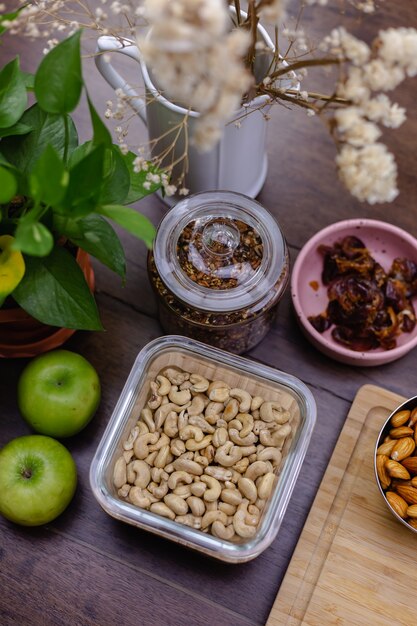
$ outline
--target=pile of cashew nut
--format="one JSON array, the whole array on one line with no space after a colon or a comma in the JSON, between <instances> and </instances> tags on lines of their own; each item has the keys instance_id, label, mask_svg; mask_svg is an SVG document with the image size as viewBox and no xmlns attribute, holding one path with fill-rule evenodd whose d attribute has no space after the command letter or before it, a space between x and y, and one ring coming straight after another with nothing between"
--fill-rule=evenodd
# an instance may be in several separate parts
<instances>
[{"instance_id":1,"label":"pile of cashew nut","mask_svg":"<svg viewBox=\"0 0 417 626\"><path fill-rule=\"evenodd\" d=\"M150 384L150 396L128 438L122 444L123 452L114 464L113 481L119 497L133 504L170 519L226 540L241 541L255 536L262 511L273 489L281 462L284 442L291 433L290 412L274 401L269 401L259 396L251 396L246 390L231 387L221 380L210 381L199 374L187 372L175 367L167 367Z\"/></svg>"}]
</instances>

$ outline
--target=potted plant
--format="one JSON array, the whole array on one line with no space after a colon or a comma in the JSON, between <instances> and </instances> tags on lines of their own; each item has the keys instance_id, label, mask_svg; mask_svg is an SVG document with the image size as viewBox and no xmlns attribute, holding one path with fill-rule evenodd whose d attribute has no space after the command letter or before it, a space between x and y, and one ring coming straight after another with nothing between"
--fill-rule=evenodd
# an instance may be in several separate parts
<instances>
[{"instance_id":1,"label":"potted plant","mask_svg":"<svg viewBox=\"0 0 417 626\"><path fill-rule=\"evenodd\" d=\"M158 189L164 181L151 166L147 172L136 173L133 161L136 155L113 144L110 134L87 95L92 127L92 138L79 146L76 127L70 114L78 105L84 87L80 52L80 30L51 50L41 62L34 76L21 71L18 57L0 70L0 317L6 322L5 331L0 330L0 351L3 356L14 355L13 348L5 344L17 339L20 346L15 354L25 357L60 344L77 329L100 330L102 326L92 292L93 276L87 255L93 256L124 279L125 273L125 257L121 242L108 220L121 226L150 246L155 228L143 215L127 205ZM30 340L21 331L22 325L36 332ZM35 103L28 107L28 91L34 91ZM52 333L53 340L45 346L43 340Z\"/></svg>"}]
</instances>

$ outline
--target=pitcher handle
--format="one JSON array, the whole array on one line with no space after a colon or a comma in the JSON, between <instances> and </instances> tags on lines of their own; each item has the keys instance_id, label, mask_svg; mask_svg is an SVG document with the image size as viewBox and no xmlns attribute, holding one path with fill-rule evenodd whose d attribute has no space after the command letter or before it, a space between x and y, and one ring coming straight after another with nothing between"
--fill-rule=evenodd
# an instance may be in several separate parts
<instances>
[{"instance_id":1,"label":"pitcher handle","mask_svg":"<svg viewBox=\"0 0 417 626\"><path fill-rule=\"evenodd\" d=\"M115 37L111 36L100 36L97 42L95 61L98 70L104 78L115 90L121 89L125 95L129 97L129 104L142 120L147 125L146 110L146 103L138 94L114 68L111 63L105 61L104 53L116 52L127 56L135 60L140 64L141 60L139 50L132 40L124 40L123 43Z\"/></svg>"}]
</instances>

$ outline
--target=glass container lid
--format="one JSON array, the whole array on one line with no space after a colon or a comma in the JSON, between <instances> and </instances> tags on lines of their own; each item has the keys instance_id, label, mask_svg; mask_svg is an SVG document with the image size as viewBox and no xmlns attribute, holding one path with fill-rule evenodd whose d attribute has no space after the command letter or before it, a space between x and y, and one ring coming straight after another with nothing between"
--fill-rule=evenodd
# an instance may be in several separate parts
<instances>
[{"instance_id":1,"label":"glass container lid","mask_svg":"<svg viewBox=\"0 0 417 626\"><path fill-rule=\"evenodd\" d=\"M283 290L286 284L288 273L288 262L286 244L278 224L270 213L257 202L246 196L234 192L212 191L192 195L175 205L161 221L154 243L154 259L157 270L166 287L176 296L189 305L204 310L221 312L241 309L250 306L266 297L270 299L271 289L275 297L281 278Z\"/></svg>"}]
</instances>

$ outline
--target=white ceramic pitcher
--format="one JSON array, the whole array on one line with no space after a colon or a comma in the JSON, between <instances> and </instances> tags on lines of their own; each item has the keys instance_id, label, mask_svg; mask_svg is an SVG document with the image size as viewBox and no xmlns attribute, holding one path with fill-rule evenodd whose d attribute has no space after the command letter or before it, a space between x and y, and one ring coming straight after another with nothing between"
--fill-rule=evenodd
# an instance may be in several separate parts
<instances>
[{"instance_id":1,"label":"white ceramic pitcher","mask_svg":"<svg viewBox=\"0 0 417 626\"><path fill-rule=\"evenodd\" d=\"M211 190L228 190L242 193L253 198L257 196L264 184L267 172L267 161L266 142L267 122L265 118L270 100L267 95L257 97L246 106L234 113L229 123L225 125L223 135L219 143L209 152L200 152L188 142L188 170L184 183L190 194ZM187 110L171 102L161 95L152 82L140 51L134 42L126 40L122 43L113 36L103 36L98 39L95 61L98 70L109 84L115 89L121 89L129 98L129 103L147 126L150 143L180 123L188 113L188 137L192 136L194 124L200 113ZM140 98L137 93L104 57L104 53L116 52L135 59L140 66L146 90L145 99ZM172 136L168 135L157 143L151 151L155 157L172 143ZM176 142L174 159L184 153L184 133L181 133L181 138ZM259 26L259 33L273 54L274 46L265 29ZM183 165L181 162L173 171L173 182L183 170ZM176 203L178 197L163 199L170 204ZM271 58L265 55L265 73ZM239 120L239 124L235 125L232 120Z\"/></svg>"}]
</instances>

